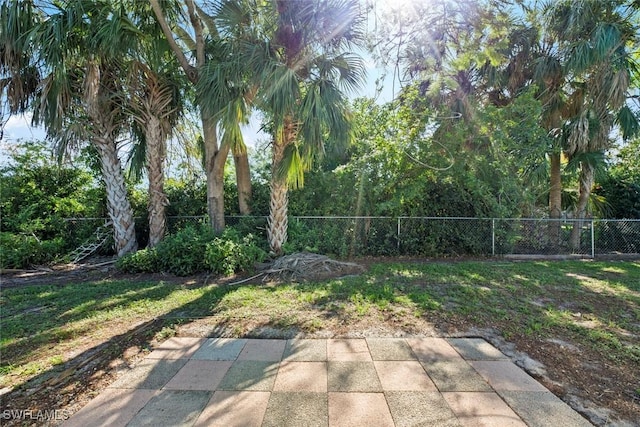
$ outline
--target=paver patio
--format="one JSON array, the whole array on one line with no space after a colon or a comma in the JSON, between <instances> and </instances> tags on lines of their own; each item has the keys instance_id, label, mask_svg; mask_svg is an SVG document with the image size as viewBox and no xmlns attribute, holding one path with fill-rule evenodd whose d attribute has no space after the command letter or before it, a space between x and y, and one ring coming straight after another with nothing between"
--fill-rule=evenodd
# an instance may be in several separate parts
<instances>
[{"instance_id":1,"label":"paver patio","mask_svg":"<svg viewBox=\"0 0 640 427\"><path fill-rule=\"evenodd\" d=\"M579 427L592 425L486 341L478 338L385 338L292 340L174 338L166 341L65 423L67 427L114 426L322 426L326 427L349 426L396 426L548 426Z\"/></svg>"}]
</instances>

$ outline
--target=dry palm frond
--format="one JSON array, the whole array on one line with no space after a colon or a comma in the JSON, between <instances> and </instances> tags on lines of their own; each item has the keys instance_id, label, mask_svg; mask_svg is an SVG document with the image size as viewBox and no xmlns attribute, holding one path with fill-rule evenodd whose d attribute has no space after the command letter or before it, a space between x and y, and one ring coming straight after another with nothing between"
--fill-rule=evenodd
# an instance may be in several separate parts
<instances>
[{"instance_id":1,"label":"dry palm frond","mask_svg":"<svg viewBox=\"0 0 640 427\"><path fill-rule=\"evenodd\" d=\"M247 279L233 283L230 285L240 284L261 277L263 282L273 281L294 280L301 280L301 281L333 277L344 275L361 273L364 271L364 267L356 263L337 261L326 256L312 253L303 252L301 253L295 253L278 258L274 262L267 266L265 270L258 274Z\"/></svg>"}]
</instances>

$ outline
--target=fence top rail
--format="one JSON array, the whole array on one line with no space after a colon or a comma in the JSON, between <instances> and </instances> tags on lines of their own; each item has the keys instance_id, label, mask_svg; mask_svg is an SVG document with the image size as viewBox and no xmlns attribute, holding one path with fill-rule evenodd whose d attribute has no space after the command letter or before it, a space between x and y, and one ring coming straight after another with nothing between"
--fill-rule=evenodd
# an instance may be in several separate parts
<instances>
[{"instance_id":1,"label":"fence top rail","mask_svg":"<svg viewBox=\"0 0 640 427\"><path fill-rule=\"evenodd\" d=\"M495 220L500 221L533 221L556 222L625 222L640 223L640 219L617 219L595 218L585 218L581 219L575 218L501 218L495 217L491 218L471 217L440 217L426 216L422 217L418 216L290 216L290 218L297 219L412 219L435 220L470 220L491 221ZM84 221L109 220L109 217L72 217L62 219L65 221ZM176 219L202 219L208 217L205 215L194 215L192 216L167 216L167 218ZM259 215L227 215L226 218L267 218L267 216ZM144 219L141 217L136 217L136 219Z\"/></svg>"}]
</instances>

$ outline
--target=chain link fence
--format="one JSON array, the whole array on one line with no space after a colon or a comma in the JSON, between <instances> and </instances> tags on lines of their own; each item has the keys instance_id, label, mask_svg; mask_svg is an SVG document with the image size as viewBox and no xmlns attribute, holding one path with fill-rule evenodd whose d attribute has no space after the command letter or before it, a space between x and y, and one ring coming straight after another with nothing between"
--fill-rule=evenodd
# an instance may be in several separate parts
<instances>
[{"instance_id":1,"label":"chain link fence","mask_svg":"<svg viewBox=\"0 0 640 427\"><path fill-rule=\"evenodd\" d=\"M284 249L291 251L304 250L343 257L364 256L396 256L400 255L434 257L478 256L513 256L517 257L556 256L601 257L640 256L640 220L583 219L501 218L435 217L412 217L292 216L289 220L288 241ZM243 233L252 233L266 238L267 218L260 216L228 216L226 220L227 225L236 227ZM102 218L80 219L68 219L70 238L82 242L81 234L90 233L106 221ZM208 222L206 215L190 217L167 217L168 232L173 233L189 224L194 225ZM144 219L139 219L138 231L141 235L145 232Z\"/></svg>"}]
</instances>

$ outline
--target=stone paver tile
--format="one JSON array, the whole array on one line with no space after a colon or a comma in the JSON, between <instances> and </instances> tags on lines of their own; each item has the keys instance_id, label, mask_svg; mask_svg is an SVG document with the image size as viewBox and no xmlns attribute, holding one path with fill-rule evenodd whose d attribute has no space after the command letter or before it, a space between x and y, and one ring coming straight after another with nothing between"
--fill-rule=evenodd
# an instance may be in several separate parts
<instances>
[{"instance_id":1,"label":"stone paver tile","mask_svg":"<svg viewBox=\"0 0 640 427\"><path fill-rule=\"evenodd\" d=\"M384 391L412 391L437 391L434 384L418 361L374 361L374 365Z\"/></svg>"},{"instance_id":2,"label":"stone paver tile","mask_svg":"<svg viewBox=\"0 0 640 427\"><path fill-rule=\"evenodd\" d=\"M292 361L327 361L327 341L324 339L289 339L286 344L283 360Z\"/></svg>"},{"instance_id":3,"label":"stone paver tile","mask_svg":"<svg viewBox=\"0 0 640 427\"><path fill-rule=\"evenodd\" d=\"M403 339L377 338L367 338L366 340L373 360L416 360L416 357L407 342Z\"/></svg>"},{"instance_id":4,"label":"stone paver tile","mask_svg":"<svg viewBox=\"0 0 640 427\"><path fill-rule=\"evenodd\" d=\"M439 391L492 391L491 387L487 383L467 362L463 361L445 360L431 363L421 362L426 372L435 384Z\"/></svg>"},{"instance_id":5,"label":"stone paver tile","mask_svg":"<svg viewBox=\"0 0 640 427\"><path fill-rule=\"evenodd\" d=\"M189 390L215 390L232 364L232 361L189 360L186 364L166 385L164 389Z\"/></svg>"},{"instance_id":6,"label":"stone paver tile","mask_svg":"<svg viewBox=\"0 0 640 427\"><path fill-rule=\"evenodd\" d=\"M231 366L222 380L218 387L219 390L272 391L278 369L278 363L266 361L254 361L238 360Z\"/></svg>"},{"instance_id":7,"label":"stone paver tile","mask_svg":"<svg viewBox=\"0 0 640 427\"><path fill-rule=\"evenodd\" d=\"M285 361L280 364L273 391L290 391L327 392L327 362L289 362Z\"/></svg>"},{"instance_id":8,"label":"stone paver tile","mask_svg":"<svg viewBox=\"0 0 640 427\"><path fill-rule=\"evenodd\" d=\"M538 391L543 392L548 390L530 376L524 371L509 361L470 361L470 365L496 390L525 391Z\"/></svg>"},{"instance_id":9,"label":"stone paver tile","mask_svg":"<svg viewBox=\"0 0 640 427\"><path fill-rule=\"evenodd\" d=\"M198 350L193 354L192 359L201 360L216 360L231 361L236 360L247 341L246 339L213 338L212 338L206 340Z\"/></svg>"},{"instance_id":10,"label":"stone paver tile","mask_svg":"<svg viewBox=\"0 0 640 427\"><path fill-rule=\"evenodd\" d=\"M106 425L116 427L120 426L124 427L149 400L159 392L155 390L110 389L107 389L91 401L64 423L64 427L97 427Z\"/></svg>"},{"instance_id":11,"label":"stone paver tile","mask_svg":"<svg viewBox=\"0 0 640 427\"><path fill-rule=\"evenodd\" d=\"M131 389L135 388L144 389L160 389L165 386L174 375L187 363L187 359L143 359L142 361L115 381L109 388L118 388Z\"/></svg>"},{"instance_id":12,"label":"stone paver tile","mask_svg":"<svg viewBox=\"0 0 640 427\"><path fill-rule=\"evenodd\" d=\"M216 391L213 396L196 421L195 427L260 427L262 423L269 399L271 393L267 392L245 391Z\"/></svg>"},{"instance_id":13,"label":"stone paver tile","mask_svg":"<svg viewBox=\"0 0 640 427\"><path fill-rule=\"evenodd\" d=\"M238 356L238 360L269 361L280 361L282 358L286 342L284 340L266 339L249 339L241 352Z\"/></svg>"},{"instance_id":14,"label":"stone paver tile","mask_svg":"<svg viewBox=\"0 0 640 427\"><path fill-rule=\"evenodd\" d=\"M272 392L263 422L262 427L327 427L328 423L328 414L327 393L299 392Z\"/></svg>"},{"instance_id":15,"label":"stone paver tile","mask_svg":"<svg viewBox=\"0 0 640 427\"><path fill-rule=\"evenodd\" d=\"M499 391L499 394L516 413L531 427L546 427L551 426L574 427L588 427L593 425L561 400L550 392Z\"/></svg>"},{"instance_id":16,"label":"stone paver tile","mask_svg":"<svg viewBox=\"0 0 640 427\"><path fill-rule=\"evenodd\" d=\"M370 361L372 360L367 343L365 339L327 339L327 356L329 361Z\"/></svg>"},{"instance_id":17,"label":"stone paver tile","mask_svg":"<svg viewBox=\"0 0 640 427\"><path fill-rule=\"evenodd\" d=\"M150 353L146 358L155 359L188 359L195 353L206 340L205 338L181 337L171 337L163 342Z\"/></svg>"},{"instance_id":18,"label":"stone paver tile","mask_svg":"<svg viewBox=\"0 0 640 427\"><path fill-rule=\"evenodd\" d=\"M375 368L373 362L352 362L328 361L328 391L349 391L372 392L382 392L382 387Z\"/></svg>"},{"instance_id":19,"label":"stone paver tile","mask_svg":"<svg viewBox=\"0 0 640 427\"><path fill-rule=\"evenodd\" d=\"M460 427L461 425L457 418L447 403L439 392L411 391L390 391L385 393L388 405L395 423L396 427Z\"/></svg>"},{"instance_id":20,"label":"stone paver tile","mask_svg":"<svg viewBox=\"0 0 640 427\"><path fill-rule=\"evenodd\" d=\"M160 392L150 400L145 407L140 410L127 427L151 426L156 427L183 427L192 426L210 399L213 392L205 391L187 391L165 390Z\"/></svg>"},{"instance_id":21,"label":"stone paver tile","mask_svg":"<svg viewBox=\"0 0 640 427\"><path fill-rule=\"evenodd\" d=\"M409 344L417 358L421 361L430 362L444 360L462 360L462 358L458 352L443 338L432 338L416 338L406 339L407 343Z\"/></svg>"},{"instance_id":22,"label":"stone paver tile","mask_svg":"<svg viewBox=\"0 0 640 427\"><path fill-rule=\"evenodd\" d=\"M526 425L514 411L494 392L444 392L443 396L463 426L486 427L526 427Z\"/></svg>"},{"instance_id":23,"label":"stone paver tile","mask_svg":"<svg viewBox=\"0 0 640 427\"><path fill-rule=\"evenodd\" d=\"M462 356L465 360L492 360L507 359L507 357L488 342L481 338L452 338L447 340Z\"/></svg>"},{"instance_id":24,"label":"stone paver tile","mask_svg":"<svg viewBox=\"0 0 640 427\"><path fill-rule=\"evenodd\" d=\"M328 393L329 422L329 427L351 427L356 426L379 427L394 427L394 423L385 398L384 394L380 393Z\"/></svg>"}]
</instances>

